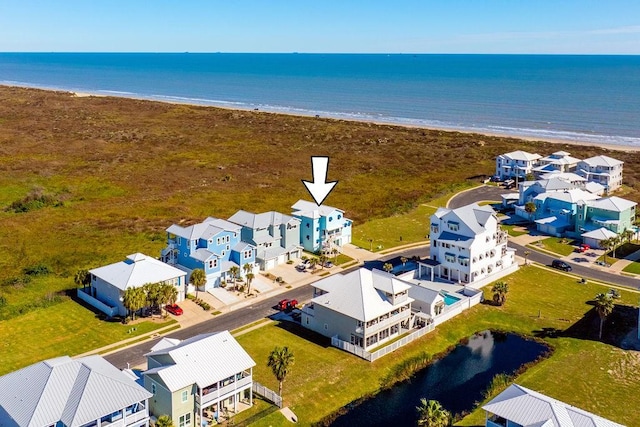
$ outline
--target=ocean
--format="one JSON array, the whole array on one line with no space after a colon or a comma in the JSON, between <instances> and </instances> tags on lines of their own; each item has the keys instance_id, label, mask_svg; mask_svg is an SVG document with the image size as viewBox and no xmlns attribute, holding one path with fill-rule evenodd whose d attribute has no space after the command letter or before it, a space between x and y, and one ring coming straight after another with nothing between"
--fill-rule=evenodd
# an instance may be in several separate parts
<instances>
[{"instance_id":1,"label":"ocean","mask_svg":"<svg viewBox=\"0 0 640 427\"><path fill-rule=\"evenodd\" d=\"M635 146L640 146L640 56L526 55L337 54L117 53L0 53L0 84L35 87L107 95L248 109L406 125L411 125L534 138Z\"/></svg>"}]
</instances>

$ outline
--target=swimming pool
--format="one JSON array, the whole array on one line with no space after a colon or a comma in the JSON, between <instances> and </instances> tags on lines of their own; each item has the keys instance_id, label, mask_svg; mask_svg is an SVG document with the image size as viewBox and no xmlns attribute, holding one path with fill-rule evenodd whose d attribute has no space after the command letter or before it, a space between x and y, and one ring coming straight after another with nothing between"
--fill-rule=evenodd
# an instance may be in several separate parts
<instances>
[{"instance_id":1,"label":"swimming pool","mask_svg":"<svg viewBox=\"0 0 640 427\"><path fill-rule=\"evenodd\" d=\"M444 294L444 301L446 305L451 305L456 303L461 300L460 299L460 298L452 296L453 295L448 294Z\"/></svg>"}]
</instances>

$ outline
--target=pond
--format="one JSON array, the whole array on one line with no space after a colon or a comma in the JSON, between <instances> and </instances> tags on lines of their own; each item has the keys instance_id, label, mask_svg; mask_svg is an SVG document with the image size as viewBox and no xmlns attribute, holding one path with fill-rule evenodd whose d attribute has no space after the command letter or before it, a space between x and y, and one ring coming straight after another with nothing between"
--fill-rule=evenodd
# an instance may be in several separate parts
<instances>
[{"instance_id":1,"label":"pond","mask_svg":"<svg viewBox=\"0 0 640 427\"><path fill-rule=\"evenodd\" d=\"M417 415L416 407L422 398L438 400L446 409L455 414L473 409L475 402L481 401L483 392L496 374L504 373L511 374L524 364L535 360L549 349L543 344L529 340L515 334L494 333L486 331L477 334L470 338L467 344L460 344L450 353L419 372L409 381L398 384L391 389L380 392L374 397L351 409L345 414L335 419L331 426L382 426L394 425L403 426L416 425Z\"/></svg>"}]
</instances>

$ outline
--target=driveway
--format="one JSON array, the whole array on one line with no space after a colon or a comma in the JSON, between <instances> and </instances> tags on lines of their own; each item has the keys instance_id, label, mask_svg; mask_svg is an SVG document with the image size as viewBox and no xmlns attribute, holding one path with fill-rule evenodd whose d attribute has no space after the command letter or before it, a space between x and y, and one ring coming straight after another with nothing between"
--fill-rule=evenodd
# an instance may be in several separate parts
<instances>
[{"instance_id":1,"label":"driveway","mask_svg":"<svg viewBox=\"0 0 640 427\"><path fill-rule=\"evenodd\" d=\"M475 202L488 201L501 201L501 195L509 193L517 192L517 190L506 190L501 187L486 185L485 185L457 194L450 200L447 207L453 209L461 207Z\"/></svg>"}]
</instances>

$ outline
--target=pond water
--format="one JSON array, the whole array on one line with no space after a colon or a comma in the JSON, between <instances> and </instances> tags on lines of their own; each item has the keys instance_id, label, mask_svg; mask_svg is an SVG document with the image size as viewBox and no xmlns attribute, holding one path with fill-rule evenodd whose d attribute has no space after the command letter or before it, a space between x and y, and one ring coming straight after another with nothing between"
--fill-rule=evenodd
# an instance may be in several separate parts
<instances>
[{"instance_id":1,"label":"pond water","mask_svg":"<svg viewBox=\"0 0 640 427\"><path fill-rule=\"evenodd\" d=\"M527 340L516 334L503 334L486 331L472 336L466 345L460 344L449 354L416 374L410 381L401 383L389 390L383 391L336 419L331 426L386 426L390 425L405 426L415 425L417 418L416 408L422 398L438 400L445 408L455 414L472 409L475 402L481 400L483 392L496 374L503 373L511 374L523 364L534 360L547 351L546 346L534 341Z\"/></svg>"}]
</instances>

